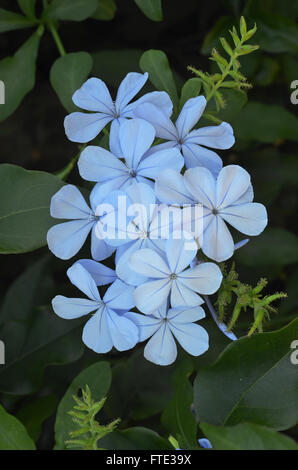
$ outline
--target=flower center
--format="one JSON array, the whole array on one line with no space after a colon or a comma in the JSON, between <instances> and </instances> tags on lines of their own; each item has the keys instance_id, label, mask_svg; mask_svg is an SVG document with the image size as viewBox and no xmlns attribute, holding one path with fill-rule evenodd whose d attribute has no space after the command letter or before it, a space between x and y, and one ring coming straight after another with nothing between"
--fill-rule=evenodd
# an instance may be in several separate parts
<instances>
[{"instance_id":1,"label":"flower center","mask_svg":"<svg viewBox=\"0 0 298 470\"><path fill-rule=\"evenodd\" d=\"M170 278L172 280L178 279L176 278L178 277L176 273L171 273Z\"/></svg>"},{"instance_id":2,"label":"flower center","mask_svg":"<svg viewBox=\"0 0 298 470\"><path fill-rule=\"evenodd\" d=\"M129 169L129 175L133 178L135 178L137 175L136 171L133 169Z\"/></svg>"},{"instance_id":3,"label":"flower center","mask_svg":"<svg viewBox=\"0 0 298 470\"><path fill-rule=\"evenodd\" d=\"M212 213L214 215L218 215L219 213L219 211L215 208L213 208Z\"/></svg>"}]
</instances>

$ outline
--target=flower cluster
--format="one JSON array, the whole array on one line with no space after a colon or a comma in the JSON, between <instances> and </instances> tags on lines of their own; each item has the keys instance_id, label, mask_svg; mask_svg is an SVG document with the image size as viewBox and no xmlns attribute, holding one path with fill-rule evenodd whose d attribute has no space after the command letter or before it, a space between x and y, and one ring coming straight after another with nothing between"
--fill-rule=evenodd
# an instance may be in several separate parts
<instances>
[{"instance_id":1,"label":"flower cluster","mask_svg":"<svg viewBox=\"0 0 298 470\"><path fill-rule=\"evenodd\" d=\"M253 192L249 175L241 166L233 165L224 166L220 157L213 149L229 149L234 143L233 129L225 121L221 125L196 128L207 102L203 96L192 98L185 103L175 123L171 119L173 104L166 92L153 92L131 102L146 82L147 74L129 73L121 83L114 103L105 84L100 79L90 78L73 96L74 103L88 113L75 112L65 118L65 133L72 142L85 143L92 141L109 123L109 151L97 145L89 145L82 151L77 165L82 179L95 183L87 203L79 190L73 185L65 185L53 197L51 203L51 216L65 220L50 229L47 237L49 249L59 258L69 259L78 253L91 231L91 259L80 259L67 270L70 281L87 297L81 298L69 298L58 295L53 300L53 308L56 314L65 319L89 316L83 330L83 342L96 353L106 353L114 347L119 351L131 349L139 342L148 341L143 352L146 359L160 365L168 365L175 361L177 354L176 340L189 354L196 356L203 354L208 348L208 334L197 322L205 316L203 308L204 297L216 292L221 285L222 272L216 263L229 259L237 247L227 225L248 236L260 234L268 223L265 206L253 202ZM112 256L114 270L100 263ZM108 286L108 290L101 296L97 286Z\"/></svg>"}]
</instances>

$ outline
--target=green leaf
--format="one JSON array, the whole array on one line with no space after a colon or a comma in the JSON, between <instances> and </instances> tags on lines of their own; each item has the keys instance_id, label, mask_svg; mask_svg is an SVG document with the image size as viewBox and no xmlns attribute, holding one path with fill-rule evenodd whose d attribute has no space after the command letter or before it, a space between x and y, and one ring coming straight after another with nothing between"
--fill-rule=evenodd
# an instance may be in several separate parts
<instances>
[{"instance_id":1,"label":"green leaf","mask_svg":"<svg viewBox=\"0 0 298 470\"><path fill-rule=\"evenodd\" d=\"M206 436L212 444L215 450L298 450L298 446L293 440L288 437L269 428L249 423L241 424L231 427L219 427L210 425L205 423L201 423L200 426Z\"/></svg>"},{"instance_id":2,"label":"green leaf","mask_svg":"<svg viewBox=\"0 0 298 470\"><path fill-rule=\"evenodd\" d=\"M57 404L57 400L56 396L52 395L38 397L25 403L17 412L16 417L23 423L26 428L29 435L35 442L39 439L41 433L42 427L43 422L53 414L56 408Z\"/></svg>"},{"instance_id":3,"label":"green leaf","mask_svg":"<svg viewBox=\"0 0 298 470\"><path fill-rule=\"evenodd\" d=\"M9 31L26 28L33 27L36 22L29 19L22 15L5 10L1 8L0 9L0 33L3 32Z\"/></svg>"},{"instance_id":4,"label":"green leaf","mask_svg":"<svg viewBox=\"0 0 298 470\"><path fill-rule=\"evenodd\" d=\"M128 73L132 71L141 72L139 65L139 61L142 54L142 51L138 49L112 49L95 52L92 56L94 64L92 72L93 76L100 76L102 80L117 89L121 81L125 76Z\"/></svg>"},{"instance_id":5,"label":"green leaf","mask_svg":"<svg viewBox=\"0 0 298 470\"><path fill-rule=\"evenodd\" d=\"M194 416L191 410L191 406L193 402L193 390L190 382L188 378L194 369L190 359L188 360L180 364L174 374L175 388L174 396L163 411L161 421L163 425L178 441L181 448L186 449L194 449L198 448L197 440L196 436L197 432L197 424Z\"/></svg>"},{"instance_id":6,"label":"green leaf","mask_svg":"<svg viewBox=\"0 0 298 470\"><path fill-rule=\"evenodd\" d=\"M276 105L271 105L255 102L249 102L243 109L241 113L241 118L231 122L234 127L237 138L248 140L253 140L266 143L271 143L281 139L294 140L292 141L298 140L298 135L297 131L298 123L298 118L293 114L285 109L284 107ZM256 116L260 116L260 119L256 119Z\"/></svg>"},{"instance_id":7,"label":"green leaf","mask_svg":"<svg viewBox=\"0 0 298 470\"><path fill-rule=\"evenodd\" d=\"M263 232L260 236L252 240L244 247L236 253L236 259L243 265L252 267L259 266L266 266L270 267L275 266L281 266L291 264L298 261L298 237L294 234L282 228L272 228L270 227Z\"/></svg>"},{"instance_id":8,"label":"green leaf","mask_svg":"<svg viewBox=\"0 0 298 470\"><path fill-rule=\"evenodd\" d=\"M20 8L23 12L28 18L35 18L35 8L36 0L18 0L18 4Z\"/></svg>"},{"instance_id":9,"label":"green leaf","mask_svg":"<svg viewBox=\"0 0 298 470\"><path fill-rule=\"evenodd\" d=\"M200 78L195 77L187 80L183 86L181 91L181 95L179 104L179 108L182 109L183 106L187 100L191 98L196 97L200 94L202 81L201 83Z\"/></svg>"},{"instance_id":10,"label":"green leaf","mask_svg":"<svg viewBox=\"0 0 298 470\"><path fill-rule=\"evenodd\" d=\"M162 7L161 0L134 0L137 5L146 16L150 19L154 21L162 21L163 19Z\"/></svg>"},{"instance_id":11,"label":"green leaf","mask_svg":"<svg viewBox=\"0 0 298 470\"><path fill-rule=\"evenodd\" d=\"M4 120L14 112L20 104L24 97L28 93L33 89L35 82L36 59L40 40L40 34L36 31L18 50L14 56L5 58L0 61L0 80L4 81L5 89L5 104L1 104L0 109L0 121Z\"/></svg>"},{"instance_id":12,"label":"green leaf","mask_svg":"<svg viewBox=\"0 0 298 470\"><path fill-rule=\"evenodd\" d=\"M45 9L43 14L43 18L48 19L66 20L75 21L82 21L88 18L93 15L96 10L98 6L98 0L53 0L49 6Z\"/></svg>"},{"instance_id":13,"label":"green leaf","mask_svg":"<svg viewBox=\"0 0 298 470\"><path fill-rule=\"evenodd\" d=\"M72 95L84 82L88 77L92 69L92 57L87 52L74 52L58 58L51 67L50 76L50 81L61 102L68 112L72 112L78 109L72 101Z\"/></svg>"},{"instance_id":14,"label":"green leaf","mask_svg":"<svg viewBox=\"0 0 298 470\"><path fill-rule=\"evenodd\" d=\"M119 416L122 420L126 419L143 420L162 411L172 396L172 388L169 382L171 373L173 372L173 366L162 368L145 360L143 356L143 351L139 349L132 353L129 359L120 361L113 367L113 383L109 394L107 398L106 407L112 420Z\"/></svg>"},{"instance_id":15,"label":"green leaf","mask_svg":"<svg viewBox=\"0 0 298 470\"><path fill-rule=\"evenodd\" d=\"M54 175L38 171L28 171L18 166L7 164L0 164L0 178L2 182L0 189L0 197L2 202L0 212L0 253L6 254L13 253L22 253L34 250L46 244L46 234L50 227L55 224L55 220L51 218L49 210L51 197L62 187L63 183Z\"/></svg>"},{"instance_id":16,"label":"green leaf","mask_svg":"<svg viewBox=\"0 0 298 470\"><path fill-rule=\"evenodd\" d=\"M283 329L269 333L257 334L252 337L245 337L229 345L218 359L212 366L199 370L194 385L194 402L195 410L201 421L215 425L234 425L240 423L249 422L266 426L279 430L287 429L295 425L298 420L297 398L298 382L297 366L291 363L291 343L298 338L298 318Z\"/></svg>"},{"instance_id":17,"label":"green leaf","mask_svg":"<svg viewBox=\"0 0 298 470\"><path fill-rule=\"evenodd\" d=\"M177 109L178 103L178 97L177 88L173 76L169 63L168 59L166 55L163 51L159 50L155 50L151 49L144 52L140 60L140 67L143 72L149 72L149 79L158 90L165 91L169 94L173 102L175 108Z\"/></svg>"},{"instance_id":18,"label":"green leaf","mask_svg":"<svg viewBox=\"0 0 298 470\"><path fill-rule=\"evenodd\" d=\"M32 393L39 387L42 380L45 368L49 365L60 365L74 362L80 358L84 350L84 346L81 339L82 333L82 320L68 321L64 321L54 314L51 307L40 307L32 312L30 316L22 321L12 319L1 328L0 335L6 346L5 351L8 357L5 365L0 368L0 390L6 393L11 393L17 395L24 395ZM15 344L17 340L19 344Z\"/></svg>"},{"instance_id":19,"label":"green leaf","mask_svg":"<svg viewBox=\"0 0 298 470\"><path fill-rule=\"evenodd\" d=\"M95 12L92 17L95 19L99 20L106 21L112 20L115 16L116 10L117 9L116 5L115 0L99 0L98 2L98 6Z\"/></svg>"},{"instance_id":20,"label":"green leaf","mask_svg":"<svg viewBox=\"0 0 298 470\"><path fill-rule=\"evenodd\" d=\"M164 438L160 436L155 432L151 430L144 427L134 427L123 430L125 431L116 431L103 438L99 441L99 446L105 449L110 450L173 450L173 448L168 441Z\"/></svg>"},{"instance_id":21,"label":"green leaf","mask_svg":"<svg viewBox=\"0 0 298 470\"><path fill-rule=\"evenodd\" d=\"M0 450L35 450L34 442L30 438L25 428L21 422L13 416L5 411L5 410L0 404Z\"/></svg>"},{"instance_id":22,"label":"green leaf","mask_svg":"<svg viewBox=\"0 0 298 470\"><path fill-rule=\"evenodd\" d=\"M74 424L71 416L67 413L73 409L74 404L73 395L77 395L79 389L85 388L87 384L91 391L92 399L95 401L99 401L107 395L111 382L111 370L108 362L97 362L84 370L76 377L66 392L59 405L58 408L55 427L56 450L66 449L65 442L69 438L69 434L74 428Z\"/></svg>"},{"instance_id":23,"label":"green leaf","mask_svg":"<svg viewBox=\"0 0 298 470\"><path fill-rule=\"evenodd\" d=\"M253 17L251 21L256 21L258 28L253 41L258 44L262 50L273 53L296 52L298 51L298 26L292 19L280 16L270 12L270 14L264 15L258 15L257 17Z\"/></svg>"}]
</instances>

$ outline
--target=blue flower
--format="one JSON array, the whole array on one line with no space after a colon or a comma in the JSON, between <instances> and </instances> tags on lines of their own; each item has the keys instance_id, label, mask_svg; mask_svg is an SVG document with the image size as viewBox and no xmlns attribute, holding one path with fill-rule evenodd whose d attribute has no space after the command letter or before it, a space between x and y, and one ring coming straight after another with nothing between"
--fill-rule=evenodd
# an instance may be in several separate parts
<instances>
[{"instance_id":1,"label":"blue flower","mask_svg":"<svg viewBox=\"0 0 298 470\"><path fill-rule=\"evenodd\" d=\"M212 449L213 447L211 443L208 439L204 438L200 438L202 439L198 439L198 442L201 447L207 449Z\"/></svg>"},{"instance_id":2,"label":"blue flower","mask_svg":"<svg viewBox=\"0 0 298 470\"><path fill-rule=\"evenodd\" d=\"M204 328L194 323L195 322L205 317L204 311L201 307L191 308L174 308L167 310L167 304L165 303L150 315L142 315L132 312L128 312L125 316L136 324L139 329L140 341L144 341L151 337L144 349L144 355L146 359L156 364L165 366L171 364L175 361L177 354L177 348L174 337L185 351L194 356L198 356L204 353L209 347L208 338L208 334Z\"/></svg>"},{"instance_id":3,"label":"blue flower","mask_svg":"<svg viewBox=\"0 0 298 470\"><path fill-rule=\"evenodd\" d=\"M197 244L192 240L185 238L175 239L175 232L172 237L166 241L165 250L165 256L163 257L152 249L142 249L132 254L129 260L130 268L143 276L148 277L147 281L137 287L134 293L135 302L138 309L145 314L150 314L157 309L167 301L169 294L172 308L181 307L194 307L203 303L203 299L198 294L210 295L218 290L222 280L222 275L218 266L213 263L202 263L192 268L186 269L190 264L196 255L197 251Z\"/></svg>"},{"instance_id":4,"label":"blue flower","mask_svg":"<svg viewBox=\"0 0 298 470\"><path fill-rule=\"evenodd\" d=\"M154 126L156 131L156 136L168 141L155 147L156 151L161 149L174 147L180 149L184 157L186 167L190 168L198 166L202 166L208 168L214 175L218 174L222 167L222 160L215 152L208 149L206 147L218 149L229 149L235 142L232 127L224 121L220 125L204 127L197 129L191 130L197 123L203 114L206 104L206 100L202 95L188 100L184 105L178 118L175 126L168 115L151 103L144 103L136 108L135 112L136 116L146 120Z\"/></svg>"},{"instance_id":5,"label":"blue flower","mask_svg":"<svg viewBox=\"0 0 298 470\"><path fill-rule=\"evenodd\" d=\"M116 137L118 133L119 124L126 118L130 118L134 116L133 112L136 106L146 102L155 103L162 108L166 115L170 115L172 111L172 103L168 95L164 92L156 92L148 93L138 100L131 104L128 104L137 94L144 85L148 77L148 73L142 74L133 72L126 75L121 83L118 90L115 103L112 99L108 89L102 80L95 78L91 78L86 81L79 90L75 92L72 99L76 106L87 111L93 111L88 113L76 112L72 113L66 117L64 122L66 135L71 141L76 142L85 143L94 139L108 123L112 121L110 133L110 141L115 145L118 143Z\"/></svg>"},{"instance_id":6,"label":"blue flower","mask_svg":"<svg viewBox=\"0 0 298 470\"><path fill-rule=\"evenodd\" d=\"M108 289L101 300L97 286L106 283L106 277L111 274L98 264L98 270L95 264L89 267L93 272L94 277L85 269L86 265L84 261L75 263L72 267L68 269L67 274L71 282L89 298L69 298L59 295L54 298L52 302L53 309L58 316L65 319L72 319L81 317L93 312L95 312L84 326L82 338L86 346L98 353L105 353L111 350L113 346L120 351L131 349L136 345L139 337L138 329L135 324L124 315L128 310L134 306L133 293L133 287L129 286L117 279L113 283Z\"/></svg>"},{"instance_id":7,"label":"blue flower","mask_svg":"<svg viewBox=\"0 0 298 470\"><path fill-rule=\"evenodd\" d=\"M121 233L121 238L110 239L106 238L106 243L117 246L116 259L116 269L118 277L127 283L135 286L140 284L145 281L147 277L142 276L131 269L128 262L132 254L140 249L149 248L163 255L167 234L171 234L172 224L170 216L163 217L168 207L159 209L153 189L145 183L135 183L128 187L125 191L127 195L127 203L129 207L135 208L135 212L134 216L126 226L124 233ZM172 211L180 211L180 208L172 208ZM162 233L166 234L162 239ZM161 230L161 223L163 224Z\"/></svg>"},{"instance_id":8,"label":"blue flower","mask_svg":"<svg viewBox=\"0 0 298 470\"><path fill-rule=\"evenodd\" d=\"M115 248L106 244L104 239L97 238L95 230L98 223L104 225L106 220L108 220L108 214L103 215L100 219L96 214L96 210L99 204L109 204L119 195L116 192L109 194L108 188L94 188L90 195L90 200L91 208L88 206L80 192L74 185L66 185L59 190L51 199L50 212L52 217L62 219L68 219L68 221L51 227L47 234L47 242L50 250L59 258L64 259L68 259L75 255L82 247L91 230L91 251L93 259L98 260L102 260L108 258L115 250Z\"/></svg>"},{"instance_id":9,"label":"blue flower","mask_svg":"<svg viewBox=\"0 0 298 470\"><path fill-rule=\"evenodd\" d=\"M120 154L123 155L124 162L110 152L98 146L88 146L81 154L78 164L79 171L82 178L86 180L109 185L110 190L117 189L123 189L134 182L145 182L154 185L148 178L154 180L161 170L165 168L172 168L180 171L184 163L183 159L178 149L164 149L148 155L148 151L154 141L155 135L155 130L150 124L143 120L137 119L125 120L120 126L118 138L121 150ZM114 137L112 138L111 143L112 145Z\"/></svg>"},{"instance_id":10,"label":"blue flower","mask_svg":"<svg viewBox=\"0 0 298 470\"><path fill-rule=\"evenodd\" d=\"M253 194L250 177L247 171L236 165L230 165L223 168L216 179L208 169L201 167L194 168L187 170L183 176L177 172L169 169L163 171L156 179L155 191L157 196L162 202L179 204L190 203L199 203L203 205L203 235L199 243L204 253L210 258L220 262L229 258L233 255L235 247L233 239L227 227L226 222L244 234L252 236L259 235L267 225L267 215L266 208L261 204L252 202Z\"/></svg>"}]
</instances>

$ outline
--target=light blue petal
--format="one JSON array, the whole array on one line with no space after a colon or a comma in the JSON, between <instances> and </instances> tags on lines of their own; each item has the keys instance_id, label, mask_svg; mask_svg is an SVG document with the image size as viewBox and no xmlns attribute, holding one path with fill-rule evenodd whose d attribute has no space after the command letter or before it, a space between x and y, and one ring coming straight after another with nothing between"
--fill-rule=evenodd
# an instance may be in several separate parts
<instances>
[{"instance_id":1,"label":"light blue petal","mask_svg":"<svg viewBox=\"0 0 298 470\"><path fill-rule=\"evenodd\" d=\"M186 101L176 122L176 125L180 139L183 139L197 123L201 117L203 113L207 103L205 97L201 96L191 98L187 101Z\"/></svg>"},{"instance_id":2,"label":"light blue petal","mask_svg":"<svg viewBox=\"0 0 298 470\"><path fill-rule=\"evenodd\" d=\"M151 146L155 137L155 131L152 125L141 119L132 119L130 120L125 120L120 126L119 134L120 144L125 161L128 168L136 170L139 163L142 157Z\"/></svg>"},{"instance_id":3,"label":"light blue petal","mask_svg":"<svg viewBox=\"0 0 298 470\"><path fill-rule=\"evenodd\" d=\"M117 249L122 251L122 253L118 258L116 263L116 270L118 277L130 285L135 286L139 285L145 282L148 278L139 274L132 270L128 262L132 254L142 248L145 240L139 239L134 241L130 246L126 245Z\"/></svg>"},{"instance_id":4,"label":"light blue petal","mask_svg":"<svg viewBox=\"0 0 298 470\"><path fill-rule=\"evenodd\" d=\"M216 206L216 181L214 177L210 171L206 168L202 167L195 167L187 170L184 175L184 183L189 192L192 194L194 200L200 203L211 210Z\"/></svg>"},{"instance_id":5,"label":"light blue petal","mask_svg":"<svg viewBox=\"0 0 298 470\"><path fill-rule=\"evenodd\" d=\"M127 168L121 160L120 160L111 153L103 148L95 146L89 146L84 149L79 158L78 165L79 172L82 178L88 181L94 181L103 184L111 180L115 180L115 188L120 186L122 181L127 178Z\"/></svg>"},{"instance_id":6,"label":"light blue petal","mask_svg":"<svg viewBox=\"0 0 298 470\"><path fill-rule=\"evenodd\" d=\"M130 267L135 271L140 274L149 278L153 278L162 279L168 278L171 272L168 266L164 260L159 254L154 251L150 249L142 249L132 254L129 260Z\"/></svg>"},{"instance_id":7,"label":"light blue petal","mask_svg":"<svg viewBox=\"0 0 298 470\"><path fill-rule=\"evenodd\" d=\"M146 184L142 183L135 183L126 189L126 193L128 194L131 204L128 209L128 215L133 217L129 224L128 231L134 233L136 229L132 230L137 226L138 228L137 232L141 236L147 233L154 209L156 201L154 190Z\"/></svg>"},{"instance_id":8,"label":"light blue petal","mask_svg":"<svg viewBox=\"0 0 298 470\"><path fill-rule=\"evenodd\" d=\"M69 140L73 142L86 143L93 140L101 131L113 118L109 115L101 113L88 113L74 112L67 116L64 121L65 133Z\"/></svg>"},{"instance_id":9,"label":"light blue petal","mask_svg":"<svg viewBox=\"0 0 298 470\"><path fill-rule=\"evenodd\" d=\"M139 337L138 329L136 325L130 320L124 316L121 316L112 310L108 308L107 311L107 319L110 333L114 347L119 351L123 351L128 350L134 347L138 341Z\"/></svg>"},{"instance_id":10,"label":"light blue petal","mask_svg":"<svg viewBox=\"0 0 298 470\"><path fill-rule=\"evenodd\" d=\"M183 176L177 171L172 169L163 169L160 173L156 178L155 183L155 193L157 198L162 202L169 204L190 204L194 202L192 195L190 194L185 185Z\"/></svg>"},{"instance_id":11,"label":"light blue petal","mask_svg":"<svg viewBox=\"0 0 298 470\"><path fill-rule=\"evenodd\" d=\"M167 301L168 296L170 292L171 286L171 281L168 279L161 279L148 282L136 287L134 294L135 302L138 309L142 312L146 314L151 314Z\"/></svg>"},{"instance_id":12,"label":"light blue petal","mask_svg":"<svg viewBox=\"0 0 298 470\"><path fill-rule=\"evenodd\" d=\"M115 113L115 107L112 100L111 96L107 87L103 81L97 78L92 77L85 82L73 95L72 99L75 105L82 109L90 111L95 111L107 114L111 114L112 117Z\"/></svg>"},{"instance_id":13,"label":"light blue petal","mask_svg":"<svg viewBox=\"0 0 298 470\"><path fill-rule=\"evenodd\" d=\"M110 257L113 253L115 251L115 247L110 245L105 242L105 240L99 239L96 235L96 226L94 225L92 229L91 238L91 250L92 258L97 261L101 261L106 259Z\"/></svg>"},{"instance_id":14,"label":"light blue petal","mask_svg":"<svg viewBox=\"0 0 298 470\"><path fill-rule=\"evenodd\" d=\"M172 364L175 360L177 356L177 348L173 337L166 323L164 323L148 342L144 350L144 356L147 360L156 364L165 366Z\"/></svg>"},{"instance_id":15,"label":"light blue petal","mask_svg":"<svg viewBox=\"0 0 298 470\"><path fill-rule=\"evenodd\" d=\"M142 342L150 337L159 329L162 324L162 320L149 315L144 315L133 312L127 312L124 316L130 320L138 327L139 333L139 341Z\"/></svg>"},{"instance_id":16,"label":"light blue petal","mask_svg":"<svg viewBox=\"0 0 298 470\"><path fill-rule=\"evenodd\" d=\"M177 206L171 205L161 205L155 212L150 225L150 237L152 240L156 240L160 238L164 240L168 240L172 235L173 231L178 231L180 236L182 232L183 224L183 214L181 208Z\"/></svg>"},{"instance_id":17,"label":"light blue petal","mask_svg":"<svg viewBox=\"0 0 298 470\"><path fill-rule=\"evenodd\" d=\"M86 203L84 198L78 189L73 185L65 185L53 196L51 200L50 211L51 216L55 218L68 219L89 219L92 214L91 210Z\"/></svg>"},{"instance_id":18,"label":"light blue petal","mask_svg":"<svg viewBox=\"0 0 298 470\"><path fill-rule=\"evenodd\" d=\"M188 266L189 266L192 261L196 255L197 251L197 246L193 239L187 240L184 238L178 239L170 238L166 243L166 254L171 273L179 273ZM183 233L180 234L183 236Z\"/></svg>"},{"instance_id":19,"label":"light blue petal","mask_svg":"<svg viewBox=\"0 0 298 470\"><path fill-rule=\"evenodd\" d=\"M120 143L119 134L121 124L123 124L126 120L125 118L119 117L118 118L113 120L111 124L110 130L109 141L110 150L112 154L113 154L119 158L124 158Z\"/></svg>"},{"instance_id":20,"label":"light blue petal","mask_svg":"<svg viewBox=\"0 0 298 470\"><path fill-rule=\"evenodd\" d=\"M164 142L160 144L154 145L145 153L142 159L144 159L151 155L164 150L175 148L179 150L180 150L181 147L176 141L172 140L170 141Z\"/></svg>"},{"instance_id":21,"label":"light blue petal","mask_svg":"<svg viewBox=\"0 0 298 470\"><path fill-rule=\"evenodd\" d=\"M155 153L143 159L140 163L137 170L139 175L150 178L154 180L160 173L163 169L168 168L179 171L183 168L184 164L184 160L180 152L177 148L173 148L169 149L166 149Z\"/></svg>"},{"instance_id":22,"label":"light blue petal","mask_svg":"<svg viewBox=\"0 0 298 470\"><path fill-rule=\"evenodd\" d=\"M108 289L104 296L104 301L110 309L115 309L128 310L135 306L134 295L134 286L130 286L118 279L108 288Z\"/></svg>"},{"instance_id":23,"label":"light blue petal","mask_svg":"<svg viewBox=\"0 0 298 470\"><path fill-rule=\"evenodd\" d=\"M166 115L170 117L172 113L173 109L173 104L169 96L166 92L155 91L146 94L134 102L127 106L126 105L125 111L121 114L127 117L138 117L134 113L134 109L138 106L144 103L150 103L156 106Z\"/></svg>"},{"instance_id":24,"label":"light blue petal","mask_svg":"<svg viewBox=\"0 0 298 470\"><path fill-rule=\"evenodd\" d=\"M228 327L224 323L218 322L217 323L217 324L220 329L225 335L226 336L233 341L235 341L238 339L232 331L228 331Z\"/></svg>"},{"instance_id":25,"label":"light blue petal","mask_svg":"<svg viewBox=\"0 0 298 470\"><path fill-rule=\"evenodd\" d=\"M257 203L246 203L248 204L235 205L226 207L220 211L221 217L227 222L242 233L247 235L254 236L259 235L263 231L266 226L268 222L267 212L265 207L261 204Z\"/></svg>"},{"instance_id":26,"label":"light blue petal","mask_svg":"<svg viewBox=\"0 0 298 470\"><path fill-rule=\"evenodd\" d=\"M90 194L90 203L94 213L98 213L97 209L100 204L104 203L111 193L115 191L114 185L118 183L117 182L116 180L110 180L103 184L99 183L95 185ZM123 195L125 194L124 192Z\"/></svg>"},{"instance_id":27,"label":"light blue petal","mask_svg":"<svg viewBox=\"0 0 298 470\"><path fill-rule=\"evenodd\" d=\"M250 176L248 172L241 167L237 165L228 165L221 170L218 176L217 183L217 208L222 209L231 205L235 203L239 198L245 194L250 185Z\"/></svg>"},{"instance_id":28,"label":"light blue petal","mask_svg":"<svg viewBox=\"0 0 298 470\"><path fill-rule=\"evenodd\" d=\"M158 107L152 104L148 103L144 103L135 108L134 112L136 116L147 121L154 126L156 132L156 136L168 140L174 140L175 142L179 140L178 134L176 128L168 116L161 111Z\"/></svg>"},{"instance_id":29,"label":"light blue petal","mask_svg":"<svg viewBox=\"0 0 298 470\"><path fill-rule=\"evenodd\" d=\"M113 283L117 278L116 271L96 261L89 259L81 259L75 263L82 265L90 274L94 280L97 286L107 285Z\"/></svg>"},{"instance_id":30,"label":"light blue petal","mask_svg":"<svg viewBox=\"0 0 298 470\"><path fill-rule=\"evenodd\" d=\"M89 298L97 302L102 302L95 282L90 273L79 263L76 263L67 270L67 274L72 284L76 286L80 290Z\"/></svg>"},{"instance_id":31,"label":"light blue petal","mask_svg":"<svg viewBox=\"0 0 298 470\"><path fill-rule=\"evenodd\" d=\"M99 306L98 302L92 300L80 298L69 298L59 295L52 300L52 306L55 313L60 317L64 319L73 319L81 317L90 313L96 310Z\"/></svg>"},{"instance_id":32,"label":"light blue petal","mask_svg":"<svg viewBox=\"0 0 298 470\"><path fill-rule=\"evenodd\" d=\"M173 281L171 291L171 304L172 308L183 307L197 307L203 303L203 299L192 290L187 287L181 282L179 277L176 281Z\"/></svg>"},{"instance_id":33,"label":"light blue petal","mask_svg":"<svg viewBox=\"0 0 298 470\"><path fill-rule=\"evenodd\" d=\"M244 194L238 199L236 200L234 204L236 205L241 204L248 203L252 202L254 197L254 193L252 185L250 184L248 188Z\"/></svg>"},{"instance_id":34,"label":"light blue petal","mask_svg":"<svg viewBox=\"0 0 298 470\"><path fill-rule=\"evenodd\" d=\"M205 438L200 438L202 439L198 439L199 445L203 448L209 449L212 448L212 445L209 440Z\"/></svg>"},{"instance_id":35,"label":"light blue petal","mask_svg":"<svg viewBox=\"0 0 298 470\"><path fill-rule=\"evenodd\" d=\"M179 324L170 322L169 327L171 331L183 349L193 356L197 356L201 355L207 351L209 347L209 338L208 334L204 328L196 324L192 323Z\"/></svg>"},{"instance_id":36,"label":"light blue petal","mask_svg":"<svg viewBox=\"0 0 298 470\"><path fill-rule=\"evenodd\" d=\"M167 314L167 318L172 322L170 323L176 323L178 324L183 323L188 323L195 322L204 318L205 317L205 313L202 307L198 306L191 308L187 307L173 308L169 310Z\"/></svg>"},{"instance_id":37,"label":"light blue petal","mask_svg":"<svg viewBox=\"0 0 298 470\"><path fill-rule=\"evenodd\" d=\"M214 126L203 127L203 128L193 130L188 136L188 142L189 142L209 147L217 149L228 149L234 145L235 140L232 127L226 122L222 122L220 125Z\"/></svg>"},{"instance_id":38,"label":"light blue petal","mask_svg":"<svg viewBox=\"0 0 298 470\"><path fill-rule=\"evenodd\" d=\"M205 295L209 295L215 293L219 288L222 281L222 275L221 271L217 265L213 263L208 262L199 264L196 266L185 271L179 275L179 281L192 290L201 294Z\"/></svg>"},{"instance_id":39,"label":"light blue petal","mask_svg":"<svg viewBox=\"0 0 298 470\"><path fill-rule=\"evenodd\" d=\"M234 249L234 242L232 237L225 223L221 217L212 215L210 218L210 222L203 234L203 244L202 249L205 255L214 260L218 262L224 261L228 259L233 255Z\"/></svg>"},{"instance_id":40,"label":"light blue petal","mask_svg":"<svg viewBox=\"0 0 298 470\"><path fill-rule=\"evenodd\" d=\"M97 353L105 353L110 351L113 347L113 343L110 332L107 316L106 308L101 308L88 321L84 327L83 332L82 338L87 347L88 347Z\"/></svg>"},{"instance_id":41,"label":"light blue petal","mask_svg":"<svg viewBox=\"0 0 298 470\"><path fill-rule=\"evenodd\" d=\"M134 98L144 85L148 78L148 73L141 74L139 73L132 72L127 74L125 78L122 81L118 89L116 100L115 104L117 113L119 116L123 112L126 105Z\"/></svg>"},{"instance_id":42,"label":"light blue petal","mask_svg":"<svg viewBox=\"0 0 298 470\"><path fill-rule=\"evenodd\" d=\"M187 168L200 167L204 167L211 171L211 172L216 178L223 165L221 158L218 155L218 154L210 150L200 146L196 144L191 143L186 140L182 147L182 152L185 160L185 164Z\"/></svg>"},{"instance_id":43,"label":"light blue petal","mask_svg":"<svg viewBox=\"0 0 298 470\"><path fill-rule=\"evenodd\" d=\"M83 245L94 224L94 221L82 220L75 220L56 225L50 228L47 234L47 241L49 249L57 257L65 260L69 259L79 251Z\"/></svg>"},{"instance_id":44,"label":"light blue petal","mask_svg":"<svg viewBox=\"0 0 298 470\"><path fill-rule=\"evenodd\" d=\"M240 241L236 243L235 243L234 247L235 251L241 248L247 244L250 240L248 239L244 239Z\"/></svg>"}]
</instances>

